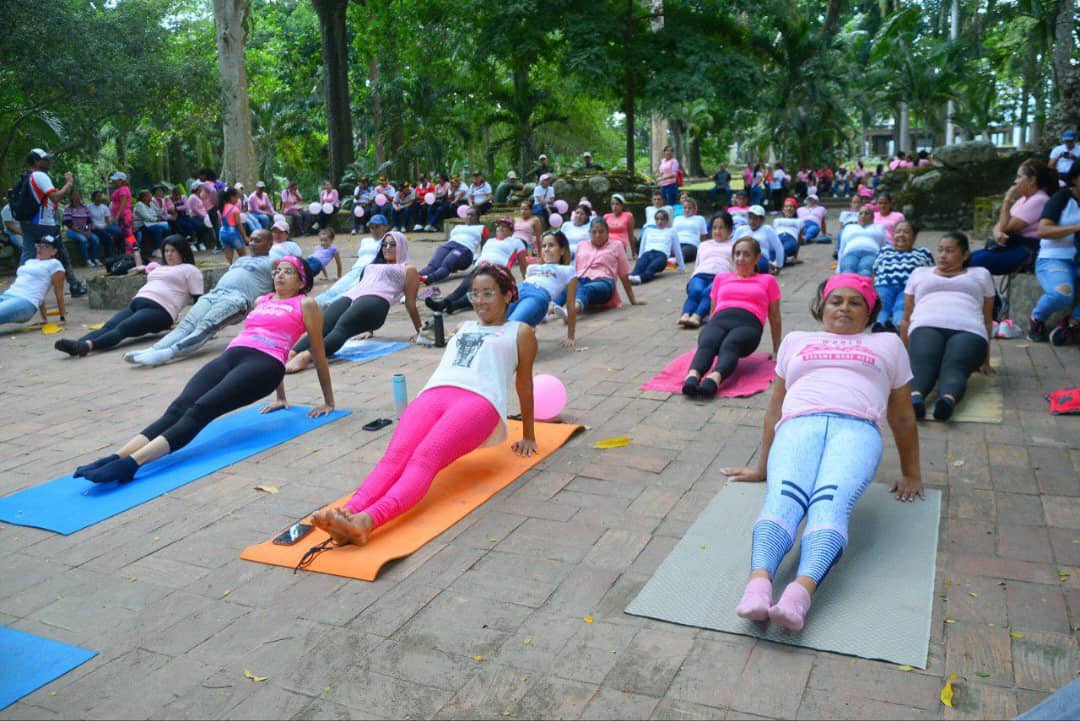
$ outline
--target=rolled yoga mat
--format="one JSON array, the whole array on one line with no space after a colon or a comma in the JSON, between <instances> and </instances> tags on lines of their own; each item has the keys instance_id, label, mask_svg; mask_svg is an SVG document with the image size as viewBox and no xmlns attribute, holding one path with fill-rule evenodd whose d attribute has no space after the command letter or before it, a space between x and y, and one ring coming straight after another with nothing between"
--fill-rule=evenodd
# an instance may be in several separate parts
<instances>
[{"instance_id":1,"label":"rolled yoga mat","mask_svg":"<svg viewBox=\"0 0 1080 721\"><path fill-rule=\"evenodd\" d=\"M776 625L740 619L734 612L748 580L752 530L764 500L765 484L731 483L720 490L625 611L630 614L686 625L763 638L776 642L926 668L931 623L941 491L926 489L926 501L899 503L884 484L872 483L855 507L850 524L848 548L816 592L803 630L791 633ZM794 577L798 564L800 545L799 540L780 565L773 586L774 601Z\"/></svg>"},{"instance_id":2,"label":"rolled yoga mat","mask_svg":"<svg viewBox=\"0 0 1080 721\"><path fill-rule=\"evenodd\" d=\"M67 535L97 523L235 463L349 415L349 411L334 410L330 415L315 419L307 418L308 407L297 406L267 414L259 414L263 404L248 407L214 420L187 446L140 468L133 481L126 484L95 484L85 479L67 475L0 499L0 520L17 525L36 527Z\"/></svg>"},{"instance_id":3,"label":"rolled yoga mat","mask_svg":"<svg viewBox=\"0 0 1080 721\"><path fill-rule=\"evenodd\" d=\"M537 422L535 426L539 453L527 458L514 454L510 447L513 440L521 437L521 422L510 420L509 439L502 445L478 449L455 461L436 476L428 493L417 506L374 531L365 545L335 547L316 556L305 570L374 582L384 563L409 555L452 526L502 489L564 445L582 426L577 425ZM294 568L309 549L327 540L329 535L316 529L293 546L274 545L271 540L246 548L241 555L242 559L267 564ZM340 507L352 497L351 493L333 502L329 507ZM310 516L302 521L310 523Z\"/></svg>"},{"instance_id":4,"label":"rolled yoga mat","mask_svg":"<svg viewBox=\"0 0 1080 721\"><path fill-rule=\"evenodd\" d=\"M48 684L97 655L97 652L81 648L5 627L0 626L0 711L25 696Z\"/></svg>"}]
</instances>

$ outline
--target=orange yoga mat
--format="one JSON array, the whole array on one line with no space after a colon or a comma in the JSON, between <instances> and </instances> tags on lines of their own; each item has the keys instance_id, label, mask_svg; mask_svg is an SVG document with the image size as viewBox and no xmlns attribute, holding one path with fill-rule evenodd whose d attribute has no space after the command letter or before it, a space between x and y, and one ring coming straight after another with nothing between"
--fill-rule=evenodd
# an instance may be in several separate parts
<instances>
[{"instance_id":1,"label":"orange yoga mat","mask_svg":"<svg viewBox=\"0 0 1080 721\"><path fill-rule=\"evenodd\" d=\"M370 581L374 581L383 565L389 561L408 556L463 518L469 513L559 448L583 426L573 424L535 423L539 453L529 458L519 456L510 449L511 439L502 445L478 449L456 461L437 475L427 495L416 507L374 531L365 545L336 547L318 555L305 570ZM245 560L293 568L309 548L328 539L327 533L317 529L293 546L274 545L271 540L246 548L240 556ZM509 439L521 438L521 423L509 420ZM331 503L332 507L342 506L351 497L351 493Z\"/></svg>"}]
</instances>

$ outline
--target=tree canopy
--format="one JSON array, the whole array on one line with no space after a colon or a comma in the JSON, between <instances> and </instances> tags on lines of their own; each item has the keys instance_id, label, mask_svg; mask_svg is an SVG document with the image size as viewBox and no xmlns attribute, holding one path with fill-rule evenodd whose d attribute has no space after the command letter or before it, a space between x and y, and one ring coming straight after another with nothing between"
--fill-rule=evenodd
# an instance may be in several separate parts
<instances>
[{"instance_id":1,"label":"tree canopy","mask_svg":"<svg viewBox=\"0 0 1080 721\"><path fill-rule=\"evenodd\" d=\"M740 161L773 158L800 164L832 162L864 156L863 133L870 126L889 126L902 116L941 145L951 100L955 125L966 139L1012 125L1035 144L1049 145L1062 126L1077 124L1078 80L1072 0L958 0L959 22L955 41L950 34L951 3L944 0L763 0L751 6L731 0L508 0L385 0L230 0L234 5L248 3L244 51L255 173L278 187L287 176L310 188L330 176L336 183L381 171L400 178L445 171L528 172L543 151L564 168L578 164L585 149L607 168L635 166L648 173L649 117L667 118L677 151L694 174L708 173L736 147ZM3 0L10 31L0 36L0 165L9 181L31 147L48 147L85 183L97 184L115 168L124 168L137 184L184 180L201 166L222 170L226 116L211 0Z\"/></svg>"}]
</instances>

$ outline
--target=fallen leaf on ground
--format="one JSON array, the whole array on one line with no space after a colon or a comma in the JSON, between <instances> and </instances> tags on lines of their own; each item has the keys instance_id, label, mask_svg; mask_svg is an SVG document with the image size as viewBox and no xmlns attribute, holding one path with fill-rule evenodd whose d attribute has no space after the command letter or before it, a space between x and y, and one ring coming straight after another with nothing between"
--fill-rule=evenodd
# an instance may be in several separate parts
<instances>
[{"instance_id":1,"label":"fallen leaf on ground","mask_svg":"<svg viewBox=\"0 0 1080 721\"><path fill-rule=\"evenodd\" d=\"M914 667L910 665L901 665L897 667L897 669L903 671L913 671Z\"/></svg>"},{"instance_id":2,"label":"fallen leaf on ground","mask_svg":"<svg viewBox=\"0 0 1080 721\"><path fill-rule=\"evenodd\" d=\"M1010 632L1010 636L1015 639L1022 639L1026 636L1022 633L1016 632Z\"/></svg>"},{"instance_id":3,"label":"fallen leaf on ground","mask_svg":"<svg viewBox=\"0 0 1080 721\"><path fill-rule=\"evenodd\" d=\"M41 328L41 332L46 335L56 334L62 331L63 327L51 322L44 324Z\"/></svg>"},{"instance_id":4,"label":"fallen leaf on ground","mask_svg":"<svg viewBox=\"0 0 1080 721\"><path fill-rule=\"evenodd\" d=\"M227 589L223 592L222 596L223 598L228 596L231 592L231 589Z\"/></svg>"},{"instance_id":5,"label":"fallen leaf on ground","mask_svg":"<svg viewBox=\"0 0 1080 721\"><path fill-rule=\"evenodd\" d=\"M979 671L974 673L977 677L984 678L990 677L991 675L990 673L982 671Z\"/></svg>"},{"instance_id":6,"label":"fallen leaf on ground","mask_svg":"<svg viewBox=\"0 0 1080 721\"><path fill-rule=\"evenodd\" d=\"M591 615L586 615L583 619L585 623L590 624L592 624L594 619Z\"/></svg>"},{"instance_id":7,"label":"fallen leaf on ground","mask_svg":"<svg viewBox=\"0 0 1080 721\"><path fill-rule=\"evenodd\" d=\"M259 676L255 675L249 670L245 668L244 671L244 676L249 679L255 682L263 682L269 679L265 676Z\"/></svg>"},{"instance_id":8,"label":"fallen leaf on ground","mask_svg":"<svg viewBox=\"0 0 1080 721\"><path fill-rule=\"evenodd\" d=\"M969 595L974 598L977 598L978 596L977 594L973 592L969 592Z\"/></svg>"},{"instance_id":9,"label":"fallen leaf on ground","mask_svg":"<svg viewBox=\"0 0 1080 721\"><path fill-rule=\"evenodd\" d=\"M954 708L953 703L954 692L953 681L957 679L957 674L951 674L940 694L940 699L941 703L950 708Z\"/></svg>"},{"instance_id":10,"label":"fallen leaf on ground","mask_svg":"<svg viewBox=\"0 0 1080 721\"><path fill-rule=\"evenodd\" d=\"M480 662L484 660L484 656L480 655L476 655L472 657L474 661Z\"/></svg>"},{"instance_id":11,"label":"fallen leaf on ground","mask_svg":"<svg viewBox=\"0 0 1080 721\"><path fill-rule=\"evenodd\" d=\"M956 622L955 620L951 619L944 619L944 623L949 624L955 624Z\"/></svg>"},{"instance_id":12,"label":"fallen leaf on ground","mask_svg":"<svg viewBox=\"0 0 1080 721\"><path fill-rule=\"evenodd\" d=\"M961 467L965 465L965 461L963 460L958 460L953 463L954 468L955 467Z\"/></svg>"},{"instance_id":13,"label":"fallen leaf on ground","mask_svg":"<svg viewBox=\"0 0 1080 721\"><path fill-rule=\"evenodd\" d=\"M98 323L96 324L89 325L88 324L87 329L92 330L96 330L100 329L104 327L104 323Z\"/></svg>"},{"instance_id":14,"label":"fallen leaf on ground","mask_svg":"<svg viewBox=\"0 0 1080 721\"><path fill-rule=\"evenodd\" d=\"M533 639L529 638L525 638L523 641L523 645L527 645L525 646L531 645Z\"/></svg>"},{"instance_id":15,"label":"fallen leaf on ground","mask_svg":"<svg viewBox=\"0 0 1080 721\"><path fill-rule=\"evenodd\" d=\"M618 436L598 441L594 444L594 448L599 449L610 449L628 446L631 440L625 436Z\"/></svg>"},{"instance_id":16,"label":"fallen leaf on ground","mask_svg":"<svg viewBox=\"0 0 1080 721\"><path fill-rule=\"evenodd\" d=\"M264 492L271 494L275 494L279 493L279 489L277 487L270 485L258 485L254 487L254 490Z\"/></svg>"}]
</instances>

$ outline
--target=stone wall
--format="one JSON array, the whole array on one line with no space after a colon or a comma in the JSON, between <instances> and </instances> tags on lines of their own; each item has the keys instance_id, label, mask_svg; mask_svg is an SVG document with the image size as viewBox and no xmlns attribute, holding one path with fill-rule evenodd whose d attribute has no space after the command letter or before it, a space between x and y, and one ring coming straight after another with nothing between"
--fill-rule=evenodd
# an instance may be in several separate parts
<instances>
[{"instance_id":1,"label":"stone wall","mask_svg":"<svg viewBox=\"0 0 1080 721\"><path fill-rule=\"evenodd\" d=\"M933 156L933 167L887 172L883 178L878 190L891 192L895 206L923 229L971 231L976 209L976 199L984 196L1001 195L1012 185L1018 165L1033 155L1023 151L1002 153L990 143L976 141L935 149Z\"/></svg>"},{"instance_id":2,"label":"stone wall","mask_svg":"<svg viewBox=\"0 0 1080 721\"><path fill-rule=\"evenodd\" d=\"M96 309L120 310L126 307L146 281L145 273L131 273L123 276L97 275L86 280L89 290L89 308ZM205 291L213 288L229 268L224 264L198 264L198 268L202 271Z\"/></svg>"}]
</instances>

